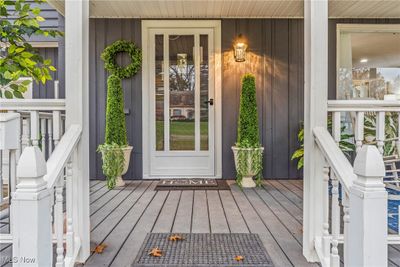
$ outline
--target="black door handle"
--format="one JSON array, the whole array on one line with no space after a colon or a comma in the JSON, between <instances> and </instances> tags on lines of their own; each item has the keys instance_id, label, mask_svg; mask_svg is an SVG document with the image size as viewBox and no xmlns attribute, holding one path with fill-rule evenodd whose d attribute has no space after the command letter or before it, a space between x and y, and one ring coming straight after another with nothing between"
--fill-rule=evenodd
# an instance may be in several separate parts
<instances>
[{"instance_id":1,"label":"black door handle","mask_svg":"<svg viewBox=\"0 0 400 267\"><path fill-rule=\"evenodd\" d=\"M214 103L214 99L212 98L207 101L204 101L205 104L207 104L207 103L211 105L211 107Z\"/></svg>"}]
</instances>

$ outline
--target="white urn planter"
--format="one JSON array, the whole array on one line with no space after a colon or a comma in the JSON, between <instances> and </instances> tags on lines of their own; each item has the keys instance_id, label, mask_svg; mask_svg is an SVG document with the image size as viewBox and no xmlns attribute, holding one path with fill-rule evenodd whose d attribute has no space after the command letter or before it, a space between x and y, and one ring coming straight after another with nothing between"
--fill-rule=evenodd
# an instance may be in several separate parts
<instances>
[{"instance_id":1,"label":"white urn planter","mask_svg":"<svg viewBox=\"0 0 400 267\"><path fill-rule=\"evenodd\" d=\"M122 175L126 174L127 171L129 167L130 161L130 156L133 148L132 146L128 146L124 148L122 148L122 150L124 154L124 168L121 174L117 177L116 178L116 187L126 186L125 185L125 183L123 179L122 180Z\"/></svg>"},{"instance_id":2,"label":"white urn planter","mask_svg":"<svg viewBox=\"0 0 400 267\"><path fill-rule=\"evenodd\" d=\"M234 156L234 158L236 170L238 173L240 168L239 163L239 158L243 157L239 155L244 153L243 158L246 162L247 160L247 164L244 164L245 169L241 170L243 176L242 179L241 186L244 188L251 188L256 187L256 183L254 182L253 178L257 173L253 159L253 156L255 152L257 152L261 151L261 155L263 153L264 149L264 147L254 148L241 148L233 146L232 149Z\"/></svg>"}]
</instances>

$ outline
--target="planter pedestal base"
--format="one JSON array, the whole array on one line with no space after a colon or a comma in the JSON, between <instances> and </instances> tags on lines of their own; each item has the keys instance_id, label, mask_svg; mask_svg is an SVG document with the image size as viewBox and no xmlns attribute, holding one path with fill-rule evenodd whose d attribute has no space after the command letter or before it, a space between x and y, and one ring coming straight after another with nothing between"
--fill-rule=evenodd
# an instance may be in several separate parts
<instances>
[{"instance_id":1,"label":"planter pedestal base","mask_svg":"<svg viewBox=\"0 0 400 267\"><path fill-rule=\"evenodd\" d=\"M125 186L125 183L121 176L117 177L116 178L116 185L114 186L118 187L122 187Z\"/></svg>"},{"instance_id":2,"label":"planter pedestal base","mask_svg":"<svg viewBox=\"0 0 400 267\"><path fill-rule=\"evenodd\" d=\"M243 188L252 188L256 187L256 184L253 179L252 176L246 176L248 177L244 177L242 178L242 182L241 184Z\"/></svg>"}]
</instances>

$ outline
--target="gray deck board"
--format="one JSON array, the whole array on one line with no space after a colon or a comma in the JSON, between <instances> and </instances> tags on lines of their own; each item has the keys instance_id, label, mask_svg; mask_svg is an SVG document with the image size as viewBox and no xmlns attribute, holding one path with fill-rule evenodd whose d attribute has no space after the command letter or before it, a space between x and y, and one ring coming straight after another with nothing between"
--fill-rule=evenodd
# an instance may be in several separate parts
<instances>
[{"instance_id":1,"label":"gray deck board","mask_svg":"<svg viewBox=\"0 0 400 267\"><path fill-rule=\"evenodd\" d=\"M232 188L232 193L243 215L249 228L250 232L259 234L260 238L268 252L275 266L293 266L282 249L280 247L262 221L257 213L249 202L246 197L238 187L234 186Z\"/></svg>"},{"instance_id":2,"label":"gray deck board","mask_svg":"<svg viewBox=\"0 0 400 267\"><path fill-rule=\"evenodd\" d=\"M194 233L209 233L210 231L210 225L208 209L206 191L202 190L198 190L194 192L193 214L192 231Z\"/></svg>"},{"instance_id":3,"label":"gray deck board","mask_svg":"<svg viewBox=\"0 0 400 267\"><path fill-rule=\"evenodd\" d=\"M233 233L249 233L249 230L243 217L233 197L231 192L226 190L221 190L223 191L219 191L220 196L223 206L228 224L229 224L230 231Z\"/></svg>"},{"instance_id":4,"label":"gray deck board","mask_svg":"<svg viewBox=\"0 0 400 267\"><path fill-rule=\"evenodd\" d=\"M167 233L171 232L176 213L181 195L181 191L171 191L168 196L167 200L166 200L162 210L159 215L155 224L152 230L152 232L157 233Z\"/></svg>"},{"instance_id":5,"label":"gray deck board","mask_svg":"<svg viewBox=\"0 0 400 267\"><path fill-rule=\"evenodd\" d=\"M305 259L302 254L302 246L272 212L269 207L265 205L264 201L260 199L256 192L252 189L243 190L246 196L270 232L273 237L279 245L281 249L285 252L287 256L294 266L308 266L309 264Z\"/></svg>"},{"instance_id":6,"label":"gray deck board","mask_svg":"<svg viewBox=\"0 0 400 267\"><path fill-rule=\"evenodd\" d=\"M135 200L133 205L119 209L120 215L117 211L115 217L109 217L98 227L91 233L91 240L95 245L103 243L107 245L107 249L101 254L93 254L88 260L86 264L88 266L109 266L112 262L129 234L133 229L137 222L145 211L147 207L154 197L156 192L153 190L155 186L155 181L152 186L148 187L145 193L141 195L137 202ZM113 219L116 217L118 218L116 224L109 224L108 219Z\"/></svg>"},{"instance_id":7,"label":"gray deck board","mask_svg":"<svg viewBox=\"0 0 400 267\"><path fill-rule=\"evenodd\" d=\"M172 232L177 233L190 233L191 231L192 218L193 204L193 200L194 192L190 190L188 191L183 191L181 197L174 223L172 230Z\"/></svg>"},{"instance_id":8,"label":"gray deck board","mask_svg":"<svg viewBox=\"0 0 400 267\"><path fill-rule=\"evenodd\" d=\"M213 190L211 190L206 192L207 196L208 208L209 212L210 224L211 232L214 233L229 233L230 231L222 205L218 192L219 191Z\"/></svg>"},{"instance_id":9,"label":"gray deck board","mask_svg":"<svg viewBox=\"0 0 400 267\"><path fill-rule=\"evenodd\" d=\"M131 232L121 248L115 259L110 266L127 266L131 265L135 258L147 234L151 231L161 209L164 204L167 197L169 193L168 191L158 191L156 195L134 228L132 232Z\"/></svg>"},{"instance_id":10,"label":"gray deck board","mask_svg":"<svg viewBox=\"0 0 400 267\"><path fill-rule=\"evenodd\" d=\"M154 191L157 182L143 180L128 182L126 187L108 190L104 181L90 181L91 215L90 219L91 227L91 247L103 243L107 246L102 254L92 253L84 266L130 266L134 260L147 234L151 232L166 233L246 233L251 232L259 235L275 266L317 266L306 262L302 254L302 181L296 180L272 181L263 181L263 187L254 189L240 189L230 181L231 191L227 190L215 191L211 190L185 191ZM390 245L388 251L389 259L388 266L400 266L400 245ZM11 244L0 244L0 254L11 256L12 248ZM340 244L339 249L341 255L344 250ZM2 266L10 266L9 263Z\"/></svg>"}]
</instances>

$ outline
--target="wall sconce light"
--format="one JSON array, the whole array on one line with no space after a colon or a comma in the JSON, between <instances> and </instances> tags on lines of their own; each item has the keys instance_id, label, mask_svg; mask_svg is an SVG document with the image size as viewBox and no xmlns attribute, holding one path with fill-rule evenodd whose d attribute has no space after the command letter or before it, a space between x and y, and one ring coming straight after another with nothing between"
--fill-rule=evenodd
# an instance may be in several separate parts
<instances>
[{"instance_id":1,"label":"wall sconce light","mask_svg":"<svg viewBox=\"0 0 400 267\"><path fill-rule=\"evenodd\" d=\"M246 59L246 50L248 46L247 46L245 38L240 34L239 35L234 44L234 57L236 62L244 62Z\"/></svg>"}]
</instances>

